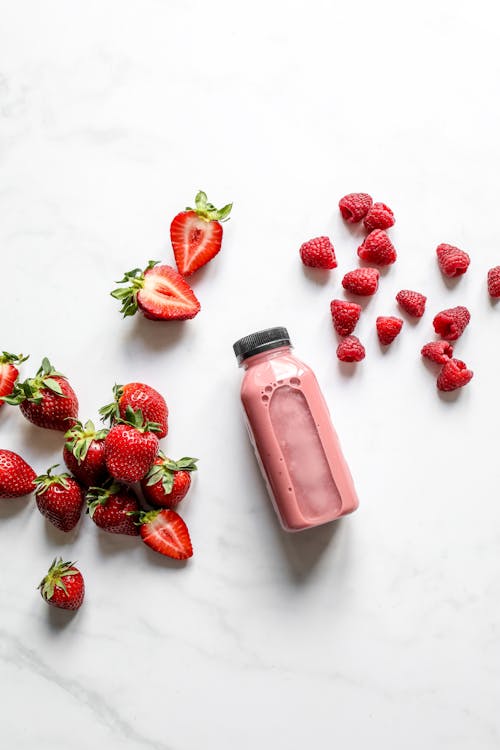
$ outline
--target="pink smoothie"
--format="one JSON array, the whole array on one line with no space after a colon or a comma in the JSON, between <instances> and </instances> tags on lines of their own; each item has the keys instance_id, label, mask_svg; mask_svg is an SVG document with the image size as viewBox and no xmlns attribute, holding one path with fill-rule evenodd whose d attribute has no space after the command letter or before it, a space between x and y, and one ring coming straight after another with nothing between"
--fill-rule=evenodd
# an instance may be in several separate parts
<instances>
[{"instance_id":1,"label":"pink smoothie","mask_svg":"<svg viewBox=\"0 0 500 750\"><path fill-rule=\"evenodd\" d=\"M241 396L250 436L274 506L283 528L291 532L309 528L328 522L353 511L358 507L358 501L351 476L330 418L329 411L314 374L310 368L293 356L286 329L278 328L251 334L235 344L235 352L245 370L241 390Z\"/></svg>"}]
</instances>

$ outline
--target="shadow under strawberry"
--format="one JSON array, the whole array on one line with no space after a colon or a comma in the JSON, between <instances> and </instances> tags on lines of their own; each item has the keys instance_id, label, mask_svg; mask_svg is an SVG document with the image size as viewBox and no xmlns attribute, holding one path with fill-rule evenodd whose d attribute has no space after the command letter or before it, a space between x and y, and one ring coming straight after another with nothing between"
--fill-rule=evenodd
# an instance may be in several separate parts
<instances>
[{"instance_id":1,"label":"shadow under strawberry","mask_svg":"<svg viewBox=\"0 0 500 750\"><path fill-rule=\"evenodd\" d=\"M66 610L53 607L47 607L47 621L49 629L55 631L60 631L69 626L74 619L78 616L80 610Z\"/></svg>"},{"instance_id":2,"label":"shadow under strawberry","mask_svg":"<svg viewBox=\"0 0 500 750\"><path fill-rule=\"evenodd\" d=\"M166 349L175 348L193 328L189 325L189 321L170 321L168 326L157 325L158 321L153 321L148 319L143 316L137 316L134 320L132 326L125 332L126 348L132 358L139 357L145 352L159 352Z\"/></svg>"}]
</instances>

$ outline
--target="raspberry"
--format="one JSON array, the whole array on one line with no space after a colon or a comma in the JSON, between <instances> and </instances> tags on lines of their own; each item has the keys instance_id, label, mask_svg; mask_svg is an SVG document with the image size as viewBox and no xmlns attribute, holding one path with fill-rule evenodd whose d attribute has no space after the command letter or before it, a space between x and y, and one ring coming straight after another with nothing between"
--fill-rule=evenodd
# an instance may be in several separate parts
<instances>
[{"instance_id":1,"label":"raspberry","mask_svg":"<svg viewBox=\"0 0 500 750\"><path fill-rule=\"evenodd\" d=\"M345 289L350 292L362 296L369 296L374 294L377 290L379 277L380 275L378 269L368 267L366 268L362 268L346 273L342 281L342 284Z\"/></svg>"},{"instance_id":2,"label":"raspberry","mask_svg":"<svg viewBox=\"0 0 500 750\"><path fill-rule=\"evenodd\" d=\"M356 223L365 217L371 207L373 202L371 196L365 193L352 193L343 197L339 202L339 208L342 215L343 219L350 223Z\"/></svg>"},{"instance_id":3,"label":"raspberry","mask_svg":"<svg viewBox=\"0 0 500 750\"><path fill-rule=\"evenodd\" d=\"M389 345L397 337L401 330L403 325L403 320L399 318L390 316L385 317L380 315L376 320L376 327L379 340L382 345Z\"/></svg>"},{"instance_id":4,"label":"raspberry","mask_svg":"<svg viewBox=\"0 0 500 750\"><path fill-rule=\"evenodd\" d=\"M464 274L467 270L470 263L470 258L468 254L461 249L445 243L441 243L436 250L439 266L443 274L448 277L456 277Z\"/></svg>"},{"instance_id":5,"label":"raspberry","mask_svg":"<svg viewBox=\"0 0 500 750\"><path fill-rule=\"evenodd\" d=\"M330 306L333 324L336 331L340 336L347 336L353 332L360 317L362 309L359 304L336 299L331 302Z\"/></svg>"},{"instance_id":6,"label":"raspberry","mask_svg":"<svg viewBox=\"0 0 500 750\"><path fill-rule=\"evenodd\" d=\"M430 360L439 364L445 364L453 355L453 347L448 341L432 341L422 347L421 352L422 356Z\"/></svg>"},{"instance_id":7,"label":"raspberry","mask_svg":"<svg viewBox=\"0 0 500 750\"><path fill-rule=\"evenodd\" d=\"M306 266L315 268L330 269L335 268L337 265L334 248L328 237L324 236L320 236L303 243L300 249L300 254L302 261Z\"/></svg>"},{"instance_id":8,"label":"raspberry","mask_svg":"<svg viewBox=\"0 0 500 750\"><path fill-rule=\"evenodd\" d=\"M496 266L489 270L487 278L488 287L488 291L491 297L496 298L500 297L500 266Z\"/></svg>"},{"instance_id":9,"label":"raspberry","mask_svg":"<svg viewBox=\"0 0 500 750\"><path fill-rule=\"evenodd\" d=\"M382 266L390 265L396 261L397 255L394 247L386 232L380 229L376 229L369 234L358 248L358 256L363 260L367 262Z\"/></svg>"},{"instance_id":10,"label":"raspberry","mask_svg":"<svg viewBox=\"0 0 500 750\"><path fill-rule=\"evenodd\" d=\"M395 221L393 211L386 205L383 203L377 202L372 205L364 219L364 225L369 232L375 229L386 229L394 225Z\"/></svg>"},{"instance_id":11,"label":"raspberry","mask_svg":"<svg viewBox=\"0 0 500 750\"><path fill-rule=\"evenodd\" d=\"M469 370L464 362L456 359L449 359L443 366L437 381L437 388L442 391L452 391L462 387L469 383L473 376L473 372Z\"/></svg>"},{"instance_id":12,"label":"raspberry","mask_svg":"<svg viewBox=\"0 0 500 750\"><path fill-rule=\"evenodd\" d=\"M460 337L468 324L470 320L470 314L467 308L462 306L457 307L444 310L438 313L435 317L433 321L435 332L443 338L449 341L454 341Z\"/></svg>"},{"instance_id":13,"label":"raspberry","mask_svg":"<svg viewBox=\"0 0 500 750\"><path fill-rule=\"evenodd\" d=\"M336 351L338 359L344 362L357 362L363 360L365 357L365 349L357 337L351 335L344 338L339 344Z\"/></svg>"},{"instance_id":14,"label":"raspberry","mask_svg":"<svg viewBox=\"0 0 500 750\"><path fill-rule=\"evenodd\" d=\"M411 316L419 318L422 317L425 311L425 307L427 298L420 293L409 290L401 290L396 296L396 300L403 310Z\"/></svg>"}]
</instances>

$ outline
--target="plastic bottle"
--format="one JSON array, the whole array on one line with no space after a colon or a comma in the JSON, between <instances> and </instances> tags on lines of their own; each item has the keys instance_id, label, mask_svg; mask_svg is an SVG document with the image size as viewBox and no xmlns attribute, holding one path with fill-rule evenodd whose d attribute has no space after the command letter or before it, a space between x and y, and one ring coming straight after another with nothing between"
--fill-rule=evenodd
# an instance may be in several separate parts
<instances>
[{"instance_id":1,"label":"plastic bottle","mask_svg":"<svg viewBox=\"0 0 500 750\"><path fill-rule=\"evenodd\" d=\"M287 328L277 327L253 333L237 341L233 346L238 362L245 370L241 390L241 397L250 437L274 507L283 528L288 531L298 531L320 525L352 512L359 506L350 472L343 456L337 436L332 424L328 408L313 371L293 355Z\"/></svg>"}]
</instances>

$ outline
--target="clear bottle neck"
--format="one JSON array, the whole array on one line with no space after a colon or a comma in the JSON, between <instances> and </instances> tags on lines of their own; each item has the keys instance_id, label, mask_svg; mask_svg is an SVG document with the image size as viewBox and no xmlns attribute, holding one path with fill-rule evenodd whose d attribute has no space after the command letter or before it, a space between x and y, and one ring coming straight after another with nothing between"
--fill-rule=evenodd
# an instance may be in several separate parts
<instances>
[{"instance_id":1,"label":"clear bottle neck","mask_svg":"<svg viewBox=\"0 0 500 750\"><path fill-rule=\"evenodd\" d=\"M279 358L284 355L290 354L292 349L291 345L284 345L253 355L243 360L240 366L246 370L255 365L271 359Z\"/></svg>"}]
</instances>

